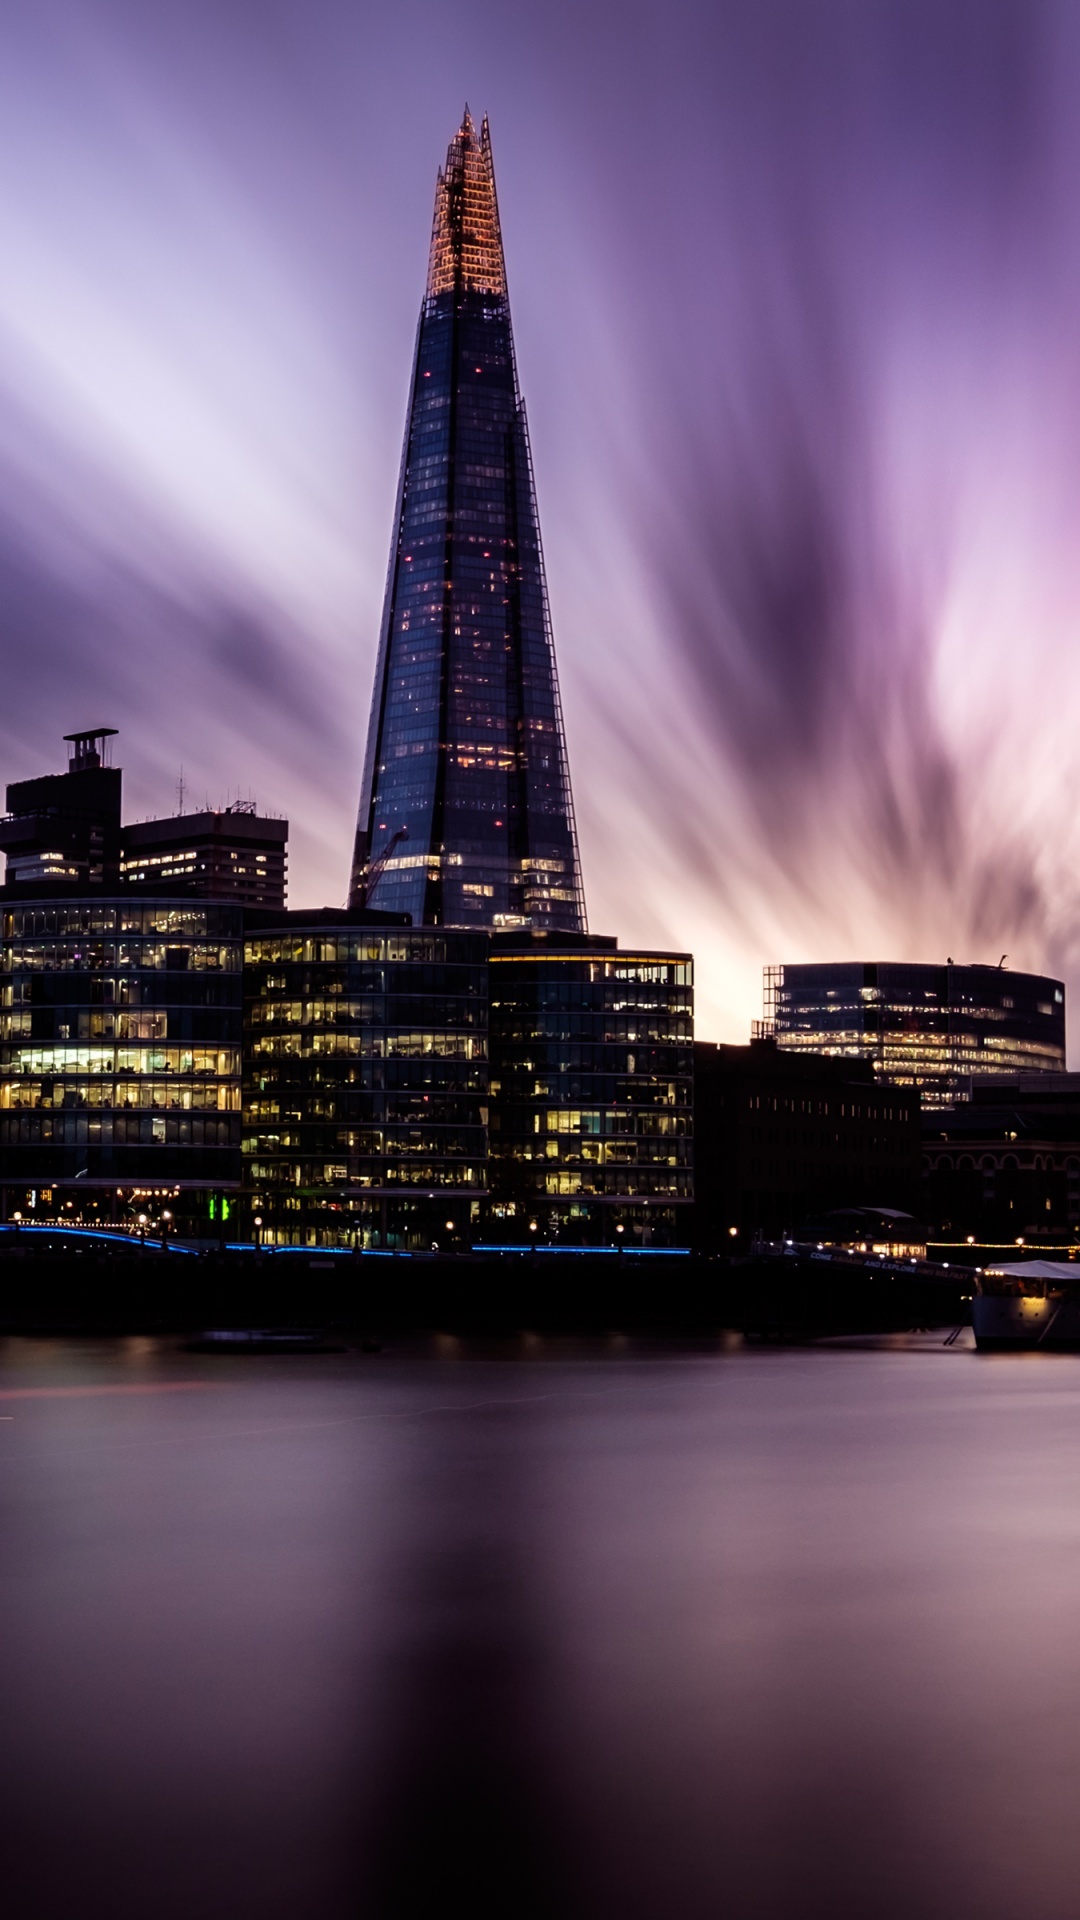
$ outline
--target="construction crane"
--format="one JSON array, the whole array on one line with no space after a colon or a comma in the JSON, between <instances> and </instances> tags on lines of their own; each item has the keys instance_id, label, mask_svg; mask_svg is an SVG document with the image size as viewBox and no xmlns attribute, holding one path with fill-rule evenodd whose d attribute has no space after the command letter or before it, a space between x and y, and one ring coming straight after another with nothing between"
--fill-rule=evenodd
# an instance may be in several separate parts
<instances>
[{"instance_id":1,"label":"construction crane","mask_svg":"<svg viewBox=\"0 0 1080 1920\"><path fill-rule=\"evenodd\" d=\"M377 857L369 861L360 869L354 884L352 903L362 909L367 907L370 897L398 845L409 838L408 828L404 825L396 830Z\"/></svg>"}]
</instances>

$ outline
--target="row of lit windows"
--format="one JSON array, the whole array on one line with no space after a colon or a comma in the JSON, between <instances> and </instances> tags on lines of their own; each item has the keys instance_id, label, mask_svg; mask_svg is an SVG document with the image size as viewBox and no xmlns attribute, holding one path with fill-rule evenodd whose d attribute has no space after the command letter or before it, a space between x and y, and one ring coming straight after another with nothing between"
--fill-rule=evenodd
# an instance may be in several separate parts
<instances>
[{"instance_id":1,"label":"row of lit windows","mask_svg":"<svg viewBox=\"0 0 1080 1920\"><path fill-rule=\"evenodd\" d=\"M483 1190L484 1168L449 1160L430 1160L414 1163L405 1161L388 1163L360 1169L353 1177L345 1163L294 1163L284 1160L251 1160L248 1164L248 1179L270 1187L285 1186L305 1188L346 1185L376 1189L386 1186L453 1187Z\"/></svg>"},{"instance_id":2,"label":"row of lit windows","mask_svg":"<svg viewBox=\"0 0 1080 1920\"><path fill-rule=\"evenodd\" d=\"M79 1080L53 1079L12 1081L0 1077L0 1108L8 1109L76 1107L94 1107L124 1109L239 1110L241 1106L241 1088L234 1082L191 1083L164 1078L151 1080L93 1079Z\"/></svg>"},{"instance_id":3,"label":"row of lit windows","mask_svg":"<svg viewBox=\"0 0 1080 1920\"><path fill-rule=\"evenodd\" d=\"M117 943L75 942L60 944L20 944L0 951L0 970L7 974L30 971L67 972L121 969L191 971L239 971L242 962L239 945L220 945L197 942L174 946L148 941L133 941Z\"/></svg>"},{"instance_id":4,"label":"row of lit windows","mask_svg":"<svg viewBox=\"0 0 1080 1920\"><path fill-rule=\"evenodd\" d=\"M681 1135L690 1132L691 1123L688 1114L667 1112L629 1112L607 1109L583 1109L559 1107L532 1113L532 1129L533 1133L636 1136L657 1135Z\"/></svg>"},{"instance_id":5,"label":"row of lit windows","mask_svg":"<svg viewBox=\"0 0 1080 1920\"><path fill-rule=\"evenodd\" d=\"M70 1074L133 1075L188 1074L240 1078L241 1056L239 1047L131 1047L56 1045L0 1048L0 1068L5 1076L44 1074L66 1075Z\"/></svg>"},{"instance_id":6,"label":"row of lit windows","mask_svg":"<svg viewBox=\"0 0 1080 1920\"><path fill-rule=\"evenodd\" d=\"M104 1012L76 1011L67 1022L60 1025L59 1038L85 1039L106 1037L117 1040L165 1040L168 1029L168 1016L166 1012ZM32 1031L32 1022L40 1017L40 1012L24 1011L0 1013L0 1039L30 1038Z\"/></svg>"},{"instance_id":7,"label":"row of lit windows","mask_svg":"<svg viewBox=\"0 0 1080 1920\"><path fill-rule=\"evenodd\" d=\"M487 1044L483 1036L449 1031L418 1033L395 1032L381 1033L367 1029L345 1032L314 1028L298 1034L294 1031L259 1035L251 1046L252 1057L305 1057L313 1055L357 1056L375 1059L453 1058L469 1061L486 1059Z\"/></svg>"},{"instance_id":8,"label":"row of lit windows","mask_svg":"<svg viewBox=\"0 0 1080 1920\"><path fill-rule=\"evenodd\" d=\"M542 1172L536 1176L536 1189L549 1195L568 1196L573 1194L635 1197L646 1195L669 1197L692 1197L691 1176L681 1172L660 1172L647 1169L627 1169L593 1170L584 1168Z\"/></svg>"},{"instance_id":9,"label":"row of lit windows","mask_svg":"<svg viewBox=\"0 0 1080 1920\"><path fill-rule=\"evenodd\" d=\"M6 1117L0 1121L0 1142L6 1147L44 1143L61 1144L113 1143L117 1145L168 1144L187 1147L213 1146L235 1148L238 1144L235 1122L207 1118L115 1113L98 1115L69 1113L55 1114L37 1113Z\"/></svg>"},{"instance_id":10,"label":"row of lit windows","mask_svg":"<svg viewBox=\"0 0 1080 1920\"><path fill-rule=\"evenodd\" d=\"M515 1162L528 1161L567 1165L674 1166L691 1164L687 1140L667 1141L640 1139L593 1140L582 1136L565 1136L533 1142L519 1140L500 1147L497 1136L493 1141L493 1158Z\"/></svg>"},{"instance_id":11,"label":"row of lit windows","mask_svg":"<svg viewBox=\"0 0 1080 1920\"><path fill-rule=\"evenodd\" d=\"M452 1157L484 1155L482 1128L448 1128L413 1128L389 1134L373 1130L362 1134L344 1132L331 1139L332 1128L313 1135L306 1129L303 1140L294 1134L255 1134L244 1136L244 1151L261 1157L292 1158L303 1146L309 1156L317 1152L320 1145L351 1154L350 1166L355 1164L355 1156L378 1158L387 1155L410 1159L419 1154Z\"/></svg>"},{"instance_id":12,"label":"row of lit windows","mask_svg":"<svg viewBox=\"0 0 1080 1920\"><path fill-rule=\"evenodd\" d=\"M3 910L3 933L5 940L50 937L82 937L135 934L202 939L226 936L240 927L237 909L212 904L179 906L125 901L106 904L68 904L7 907Z\"/></svg>"},{"instance_id":13,"label":"row of lit windows","mask_svg":"<svg viewBox=\"0 0 1080 1920\"><path fill-rule=\"evenodd\" d=\"M244 949L245 962L249 964L291 962L327 964L415 962L440 963L469 961L472 950L470 936L404 929L382 933L356 932L328 934L308 933L261 935L247 939ZM478 946L475 951L476 961L487 957Z\"/></svg>"},{"instance_id":14,"label":"row of lit windows","mask_svg":"<svg viewBox=\"0 0 1080 1920\"><path fill-rule=\"evenodd\" d=\"M326 999L256 1000L247 1011L251 1026L324 1027L362 1026L368 1032L378 1028L401 1028L410 1015L413 1032L428 1024L440 1031L457 1027L470 1028L483 1022L483 1003L467 1004L456 998L441 1000L435 995L416 994L411 996L397 995L360 1000L335 995Z\"/></svg>"}]
</instances>

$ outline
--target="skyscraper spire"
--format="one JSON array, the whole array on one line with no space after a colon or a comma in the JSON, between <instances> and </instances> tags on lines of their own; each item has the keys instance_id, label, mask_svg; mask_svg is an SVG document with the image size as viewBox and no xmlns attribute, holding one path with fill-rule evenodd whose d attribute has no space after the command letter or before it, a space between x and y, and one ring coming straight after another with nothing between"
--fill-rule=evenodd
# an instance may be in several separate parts
<instances>
[{"instance_id":1,"label":"skyscraper spire","mask_svg":"<svg viewBox=\"0 0 1080 1920\"><path fill-rule=\"evenodd\" d=\"M506 282L488 123L485 116L478 141L467 104L461 128L449 145L446 168L438 174L427 288L428 299L446 291L461 290L487 292L505 298Z\"/></svg>"},{"instance_id":2,"label":"skyscraper spire","mask_svg":"<svg viewBox=\"0 0 1080 1920\"><path fill-rule=\"evenodd\" d=\"M421 314L363 780L350 899L354 903L410 913L414 922L495 927L521 925L583 931L585 916L525 413L518 388L488 122L477 130L467 107L437 180L428 277Z\"/></svg>"}]
</instances>

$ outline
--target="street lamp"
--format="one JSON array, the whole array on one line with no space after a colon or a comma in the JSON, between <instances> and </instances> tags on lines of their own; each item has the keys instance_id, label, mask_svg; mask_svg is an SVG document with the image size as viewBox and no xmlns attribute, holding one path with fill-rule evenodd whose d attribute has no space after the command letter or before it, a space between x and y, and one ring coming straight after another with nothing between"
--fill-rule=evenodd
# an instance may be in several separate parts
<instances>
[{"instance_id":1,"label":"street lamp","mask_svg":"<svg viewBox=\"0 0 1080 1920\"><path fill-rule=\"evenodd\" d=\"M145 1246L146 1229L148 1222L148 1216L144 1213L139 1213L137 1222L139 1229L139 1236L141 1244Z\"/></svg>"},{"instance_id":2,"label":"street lamp","mask_svg":"<svg viewBox=\"0 0 1080 1920\"><path fill-rule=\"evenodd\" d=\"M263 1220L262 1216L256 1215L253 1220L254 1236L256 1248L261 1245L261 1231L263 1224Z\"/></svg>"},{"instance_id":3,"label":"street lamp","mask_svg":"<svg viewBox=\"0 0 1080 1920\"><path fill-rule=\"evenodd\" d=\"M164 1209L161 1216L162 1226L162 1236L163 1250L167 1250L168 1235L173 1216L170 1210Z\"/></svg>"}]
</instances>

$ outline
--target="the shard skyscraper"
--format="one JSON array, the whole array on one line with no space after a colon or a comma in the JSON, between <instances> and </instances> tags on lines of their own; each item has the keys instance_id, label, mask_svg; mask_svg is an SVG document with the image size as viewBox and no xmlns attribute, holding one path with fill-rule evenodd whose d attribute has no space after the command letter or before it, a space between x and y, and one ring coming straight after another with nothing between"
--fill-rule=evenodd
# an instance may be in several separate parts
<instances>
[{"instance_id":1,"label":"the shard skyscraper","mask_svg":"<svg viewBox=\"0 0 1080 1920\"><path fill-rule=\"evenodd\" d=\"M467 109L438 178L427 287L421 312L368 740L351 888L351 904L410 913L415 924L584 930L585 913L524 405L518 387L489 134L486 119L478 134Z\"/></svg>"}]
</instances>

